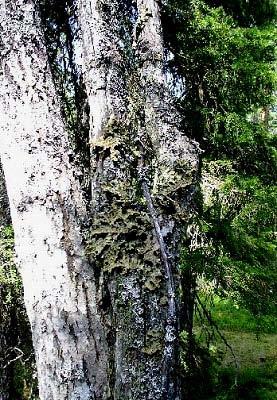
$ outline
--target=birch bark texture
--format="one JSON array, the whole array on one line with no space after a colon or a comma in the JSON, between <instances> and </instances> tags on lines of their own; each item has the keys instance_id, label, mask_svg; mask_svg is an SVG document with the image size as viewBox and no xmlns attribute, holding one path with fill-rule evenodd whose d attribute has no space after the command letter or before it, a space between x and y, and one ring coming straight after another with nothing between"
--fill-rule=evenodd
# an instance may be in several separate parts
<instances>
[{"instance_id":1,"label":"birch bark texture","mask_svg":"<svg viewBox=\"0 0 277 400\"><path fill-rule=\"evenodd\" d=\"M175 400L179 398L178 365L178 302L176 293L178 289L177 254L181 228L189 219L198 166L198 148L196 143L192 142L178 129L179 116L174 105L166 82L165 61L159 3L155 0L142 0L127 2L116 0L79 0L79 21L83 39L83 69L90 108L90 132L92 152L92 199L94 218L91 234L91 256L99 273L98 292L110 346L109 379L114 389L114 399L166 399Z\"/></svg>"},{"instance_id":2,"label":"birch bark texture","mask_svg":"<svg viewBox=\"0 0 277 400\"><path fill-rule=\"evenodd\" d=\"M144 206L138 205L137 182L136 131L135 127L131 127L132 122L130 116L134 111L130 95L132 54L130 53L132 32L131 16L133 9L128 3L114 0L108 2L81 0L79 4L79 20L82 33L84 62L83 69L90 110L90 127L92 182L92 206L93 220L91 232L91 253L92 261L99 273L98 290L98 300L101 305L109 347L109 381L113 391L113 399L159 399L163 397L161 359L161 344L164 320L166 315L164 307L160 307L159 301L163 294L149 291L144 286L148 282L151 286L151 278L155 279L156 270L152 268L152 258L159 262L157 244L153 237L151 224ZM160 271L156 271L159 282Z\"/></svg>"},{"instance_id":3,"label":"birch bark texture","mask_svg":"<svg viewBox=\"0 0 277 400\"><path fill-rule=\"evenodd\" d=\"M78 182L74 175L74 170L69 160L70 151L66 132L61 116L60 108L50 71L37 9L32 0L0 0L1 67L0 112L0 144L1 160L5 175L15 236L15 242L18 266L23 279L25 302L31 326L37 366L41 400L86 399L108 399L108 390L106 370L105 340L96 305L94 276L93 271L86 260L80 227L81 222L85 217L84 206Z\"/></svg>"},{"instance_id":4,"label":"birch bark texture","mask_svg":"<svg viewBox=\"0 0 277 400\"><path fill-rule=\"evenodd\" d=\"M178 300L176 295L178 287L177 254L182 225L188 221L198 165L198 148L178 129L179 119L167 86L159 3L155 0L124 1L120 0L78 0L79 20L83 41L83 69L90 110L90 126L92 189L90 241L88 248L90 259L88 263L80 230L86 214L79 185L71 165L68 140L49 67L38 12L32 0L0 0L1 68L0 110L3 117L0 122L1 158L5 173L14 229L17 254L25 290L25 301L31 325L38 369L41 399L168 400L180 400L178 376Z\"/></svg>"}]
</instances>

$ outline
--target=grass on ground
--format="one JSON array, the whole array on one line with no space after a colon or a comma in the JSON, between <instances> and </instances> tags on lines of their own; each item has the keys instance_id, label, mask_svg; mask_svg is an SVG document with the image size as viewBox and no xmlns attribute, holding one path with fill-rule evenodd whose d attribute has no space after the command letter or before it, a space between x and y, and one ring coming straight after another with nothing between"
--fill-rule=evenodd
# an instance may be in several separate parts
<instances>
[{"instance_id":1,"label":"grass on ground","mask_svg":"<svg viewBox=\"0 0 277 400\"><path fill-rule=\"evenodd\" d=\"M261 318L257 321L247 310L239 307L230 300L221 300L215 297L214 306L210 311L213 318L235 354L236 362L232 353L219 338L210 345L210 352L215 360L220 362L214 363L209 373L213 382L212 386L213 390L195 399L224 400L277 400L277 320L273 316L269 316ZM201 339L199 324L196 324L196 335Z\"/></svg>"}]
</instances>

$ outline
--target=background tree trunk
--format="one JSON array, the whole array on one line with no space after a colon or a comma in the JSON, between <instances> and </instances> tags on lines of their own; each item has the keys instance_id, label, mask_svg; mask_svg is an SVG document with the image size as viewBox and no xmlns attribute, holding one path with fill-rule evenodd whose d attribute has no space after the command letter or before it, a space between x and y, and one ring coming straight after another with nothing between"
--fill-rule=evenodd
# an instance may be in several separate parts
<instances>
[{"instance_id":1,"label":"background tree trunk","mask_svg":"<svg viewBox=\"0 0 277 400\"><path fill-rule=\"evenodd\" d=\"M49 67L37 11L32 1L8 0L1 3L1 89L0 97L1 119L1 158L5 174L15 235L15 241L18 263L23 280L27 312L31 325L38 372L41 399L102 399L108 397L108 388L106 375L105 340L96 308L94 274L85 257L80 228L80 222L84 217L84 209L78 183L69 160L70 154L66 132L60 114L60 109Z\"/></svg>"}]
</instances>

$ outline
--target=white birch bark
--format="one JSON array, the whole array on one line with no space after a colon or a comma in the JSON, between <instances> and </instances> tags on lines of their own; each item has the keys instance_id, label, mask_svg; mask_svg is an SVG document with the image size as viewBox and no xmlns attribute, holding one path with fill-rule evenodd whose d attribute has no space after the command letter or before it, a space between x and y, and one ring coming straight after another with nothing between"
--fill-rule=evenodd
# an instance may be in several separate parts
<instances>
[{"instance_id":1,"label":"white birch bark","mask_svg":"<svg viewBox=\"0 0 277 400\"><path fill-rule=\"evenodd\" d=\"M113 124L122 120L126 114L126 68L122 50L123 42L120 36L120 30L122 26L122 4L121 9L118 0L105 1L103 0L79 0L79 19L82 36L83 48L83 65L84 79L90 110L90 143L92 151L91 158L92 179L91 182L92 206L95 211L99 211L99 203L103 203L104 200L100 181L107 176L113 167L111 162L106 159L106 164L111 164L103 166L101 160L97 160L93 150L99 146L105 146L104 140L108 130Z\"/></svg>"},{"instance_id":2,"label":"white birch bark","mask_svg":"<svg viewBox=\"0 0 277 400\"><path fill-rule=\"evenodd\" d=\"M69 161L69 145L49 67L38 15L33 1L16 0L0 0L1 67L0 112L0 152L5 175L15 236L17 259L24 286L25 302L31 325L38 372L40 394L41 400L86 399L107 399L105 343L96 306L94 276L93 271L86 261L80 228L80 221L85 215L79 186L74 174L73 168Z\"/></svg>"}]
</instances>

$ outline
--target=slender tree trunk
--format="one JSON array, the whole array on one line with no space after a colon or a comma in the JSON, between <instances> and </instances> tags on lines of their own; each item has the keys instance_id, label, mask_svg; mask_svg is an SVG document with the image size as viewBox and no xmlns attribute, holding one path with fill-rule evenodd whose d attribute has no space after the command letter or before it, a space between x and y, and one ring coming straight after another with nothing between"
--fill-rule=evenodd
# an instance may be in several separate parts
<instances>
[{"instance_id":1,"label":"slender tree trunk","mask_svg":"<svg viewBox=\"0 0 277 400\"><path fill-rule=\"evenodd\" d=\"M101 306L110 348L109 381L113 391L113 399L178 399L179 395L177 348L178 344L178 306L177 302L178 276L176 267L178 243L181 232L181 225L188 219L196 172L198 167L197 146L189 141L178 128L179 117L170 97L165 78L162 32L158 2L153 0L126 3L119 0L105 1L79 0L79 18L83 39L85 81L90 108L91 122L92 207L94 215L90 251L99 277L98 288L98 299Z\"/></svg>"},{"instance_id":2,"label":"slender tree trunk","mask_svg":"<svg viewBox=\"0 0 277 400\"><path fill-rule=\"evenodd\" d=\"M17 260L23 280L27 312L31 325L38 372L41 399L102 399L108 397L108 389L106 371L105 341L96 306L94 274L85 257L80 228L80 222L84 216L84 209L78 183L74 176L74 172L69 160L69 150L67 136L61 117L59 104L50 72L38 15L33 1L15 0L7 0L0 2L1 65L1 77L0 102L1 120L0 124L1 158L5 175L14 229Z\"/></svg>"}]
</instances>

